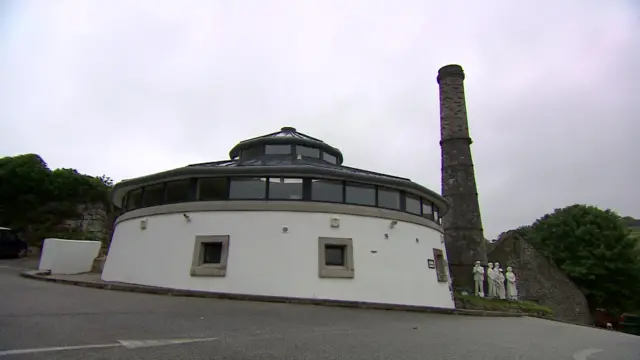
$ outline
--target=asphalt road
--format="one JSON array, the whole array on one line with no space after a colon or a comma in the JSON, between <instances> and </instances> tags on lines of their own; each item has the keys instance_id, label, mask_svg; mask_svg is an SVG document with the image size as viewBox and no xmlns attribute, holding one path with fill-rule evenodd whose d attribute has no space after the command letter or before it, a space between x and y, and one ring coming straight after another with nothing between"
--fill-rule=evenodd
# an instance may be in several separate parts
<instances>
[{"instance_id":1,"label":"asphalt road","mask_svg":"<svg viewBox=\"0 0 640 360\"><path fill-rule=\"evenodd\" d=\"M224 300L174 297L102 290L43 282L18 277L20 270L35 265L32 260L0 260L0 359L154 359L243 359L339 359L362 360L386 359L523 360L640 360L640 337L602 330L530 318L487 318L285 304L277 304ZM166 344L166 339L187 343Z\"/></svg>"}]
</instances>

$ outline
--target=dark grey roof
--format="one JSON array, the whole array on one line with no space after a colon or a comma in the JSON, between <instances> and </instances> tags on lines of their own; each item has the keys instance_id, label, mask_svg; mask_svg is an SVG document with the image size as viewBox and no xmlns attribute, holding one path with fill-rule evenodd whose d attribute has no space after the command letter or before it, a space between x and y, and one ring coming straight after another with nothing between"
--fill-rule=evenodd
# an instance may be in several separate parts
<instances>
[{"instance_id":1,"label":"dark grey roof","mask_svg":"<svg viewBox=\"0 0 640 360\"><path fill-rule=\"evenodd\" d=\"M320 140L296 131L296 129L289 127L283 127L281 131L250 139L239 142L230 152L231 160L227 160L194 164L179 168L124 181L115 185L112 194L114 202L118 207L125 193L134 188L162 181L188 177L224 176L293 177L311 177L336 179L390 187L403 190L427 198L438 206L442 214L446 213L449 204L441 195L414 182L409 179L341 165L343 161L342 153L336 148L332 147ZM319 159L307 157L299 157L295 154L283 155L260 155L248 157L240 155L243 150L252 149L270 144L279 144L300 145L313 147L335 156L336 164Z\"/></svg>"},{"instance_id":2,"label":"dark grey roof","mask_svg":"<svg viewBox=\"0 0 640 360\"><path fill-rule=\"evenodd\" d=\"M249 139L241 141L240 144L244 143L258 139L271 138L282 138L280 137L289 138L304 139L318 142L325 143L321 140L299 132L294 128L292 127L283 127L280 131Z\"/></svg>"},{"instance_id":3,"label":"dark grey roof","mask_svg":"<svg viewBox=\"0 0 640 360\"><path fill-rule=\"evenodd\" d=\"M338 173L342 172L346 174L355 174L398 180L410 181L410 179L406 178L389 175L361 169L339 165L332 164L319 160L307 158L298 159L287 155L272 155L246 160L228 160L195 164L189 165L189 167L205 167L209 168L232 167L281 167L285 166L296 167L315 167L332 171Z\"/></svg>"}]
</instances>

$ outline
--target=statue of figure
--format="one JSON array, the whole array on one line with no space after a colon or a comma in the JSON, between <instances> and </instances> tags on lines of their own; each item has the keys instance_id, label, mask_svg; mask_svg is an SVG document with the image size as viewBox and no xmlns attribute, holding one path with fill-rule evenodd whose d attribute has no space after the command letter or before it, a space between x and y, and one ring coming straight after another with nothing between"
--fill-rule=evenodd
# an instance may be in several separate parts
<instances>
[{"instance_id":1,"label":"statue of figure","mask_svg":"<svg viewBox=\"0 0 640 360\"><path fill-rule=\"evenodd\" d=\"M499 271L497 277L498 285L496 289L498 294L499 299L503 300L506 299L505 283L505 277L502 269L497 270Z\"/></svg>"},{"instance_id":2,"label":"statue of figure","mask_svg":"<svg viewBox=\"0 0 640 360\"><path fill-rule=\"evenodd\" d=\"M481 261L476 261L475 265L473 269L473 273L475 285L475 289L474 292L476 296L484 297L484 277L485 271L480 262Z\"/></svg>"},{"instance_id":3,"label":"statue of figure","mask_svg":"<svg viewBox=\"0 0 640 360\"><path fill-rule=\"evenodd\" d=\"M516 284L516 277L514 273L513 272L511 267L507 267L506 277L507 283L506 289L507 297L508 300L517 300L518 296L518 294Z\"/></svg>"},{"instance_id":4,"label":"statue of figure","mask_svg":"<svg viewBox=\"0 0 640 360\"><path fill-rule=\"evenodd\" d=\"M487 297L492 298L496 297L495 286L495 274L494 267L493 263L489 262L488 265L486 272L487 280Z\"/></svg>"},{"instance_id":5,"label":"statue of figure","mask_svg":"<svg viewBox=\"0 0 640 360\"><path fill-rule=\"evenodd\" d=\"M499 298L499 283L498 276L501 270L499 262L495 262L494 265L493 273L494 277L493 278L494 282L493 284L494 292L493 297L495 298Z\"/></svg>"}]
</instances>

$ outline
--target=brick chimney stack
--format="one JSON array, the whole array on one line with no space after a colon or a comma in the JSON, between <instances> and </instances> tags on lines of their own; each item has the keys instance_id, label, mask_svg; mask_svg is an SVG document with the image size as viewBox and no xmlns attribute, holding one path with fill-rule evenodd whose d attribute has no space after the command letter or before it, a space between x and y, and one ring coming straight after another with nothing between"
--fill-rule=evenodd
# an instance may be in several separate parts
<instances>
[{"instance_id":1,"label":"brick chimney stack","mask_svg":"<svg viewBox=\"0 0 640 360\"><path fill-rule=\"evenodd\" d=\"M439 70L437 79L439 86L440 104L441 140L441 170L442 196L449 201L451 207L443 219L444 236L448 260L454 288L464 288L473 291L473 280L472 271L475 261L487 262L486 251L473 163L470 146L472 142L469 132L464 87L465 75L461 66L457 65L446 65Z\"/></svg>"}]
</instances>

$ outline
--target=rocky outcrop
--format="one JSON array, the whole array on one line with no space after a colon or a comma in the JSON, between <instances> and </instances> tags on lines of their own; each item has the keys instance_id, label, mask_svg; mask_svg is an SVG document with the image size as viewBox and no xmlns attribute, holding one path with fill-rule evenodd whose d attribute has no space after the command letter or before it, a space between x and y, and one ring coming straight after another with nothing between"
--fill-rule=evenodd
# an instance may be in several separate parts
<instances>
[{"instance_id":1,"label":"rocky outcrop","mask_svg":"<svg viewBox=\"0 0 640 360\"><path fill-rule=\"evenodd\" d=\"M499 262L504 270L508 266L512 267L517 277L517 285L519 297L523 300L532 301L552 309L557 319L578 324L590 325L592 322L587 301L580 289L551 261L544 257L532 246L514 231L510 231L503 234L491 247L488 256L490 262Z\"/></svg>"},{"instance_id":2,"label":"rocky outcrop","mask_svg":"<svg viewBox=\"0 0 640 360\"><path fill-rule=\"evenodd\" d=\"M77 216L73 218L65 220L59 227L61 231L67 230L70 232L83 232L89 240L99 240L105 242L108 238L108 212L104 205L100 203L96 203L94 204L79 204L77 207Z\"/></svg>"}]
</instances>

